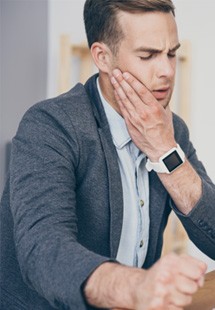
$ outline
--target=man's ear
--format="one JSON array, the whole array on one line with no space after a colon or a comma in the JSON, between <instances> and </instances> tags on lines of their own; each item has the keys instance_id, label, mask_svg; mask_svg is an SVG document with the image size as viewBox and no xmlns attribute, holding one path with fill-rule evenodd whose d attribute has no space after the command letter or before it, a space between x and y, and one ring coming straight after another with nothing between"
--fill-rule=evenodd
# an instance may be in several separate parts
<instances>
[{"instance_id":1,"label":"man's ear","mask_svg":"<svg viewBox=\"0 0 215 310\"><path fill-rule=\"evenodd\" d=\"M107 73L111 72L112 62L112 53L106 44L100 42L96 42L92 44L91 48L91 52L94 62L98 69L102 72Z\"/></svg>"}]
</instances>

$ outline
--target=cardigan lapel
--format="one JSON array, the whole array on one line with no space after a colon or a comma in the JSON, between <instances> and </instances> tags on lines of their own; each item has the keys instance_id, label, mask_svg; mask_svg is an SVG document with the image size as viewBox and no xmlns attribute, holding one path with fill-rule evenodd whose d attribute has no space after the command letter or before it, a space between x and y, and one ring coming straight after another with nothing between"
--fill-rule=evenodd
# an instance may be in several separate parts
<instances>
[{"instance_id":1,"label":"cardigan lapel","mask_svg":"<svg viewBox=\"0 0 215 310\"><path fill-rule=\"evenodd\" d=\"M116 151L111 138L108 132L110 128L99 129L100 136L103 147L106 160L108 175L109 193L110 215L110 249L111 257L116 257L119 245L121 233L123 217L123 200L121 180L119 170L116 154L115 153Z\"/></svg>"},{"instance_id":2,"label":"cardigan lapel","mask_svg":"<svg viewBox=\"0 0 215 310\"><path fill-rule=\"evenodd\" d=\"M109 194L110 218L110 255L113 259L116 257L120 241L123 218L123 197L121 180L119 168L117 158L117 153L113 142L105 112L101 101L99 95L96 84L97 74L89 79L85 85L85 88L87 92L92 105L94 116L97 122L98 130L101 142L104 152L106 162L108 174Z\"/></svg>"},{"instance_id":3,"label":"cardigan lapel","mask_svg":"<svg viewBox=\"0 0 215 310\"><path fill-rule=\"evenodd\" d=\"M168 195L164 187L158 177L156 173L153 171L149 173L149 177L150 201L149 200L150 206L149 213L150 219L149 242L146 259L144 263L144 268L149 268L160 256L162 248L162 242L163 238L161 236L165 228L168 217L171 210L168 206Z\"/></svg>"}]
</instances>

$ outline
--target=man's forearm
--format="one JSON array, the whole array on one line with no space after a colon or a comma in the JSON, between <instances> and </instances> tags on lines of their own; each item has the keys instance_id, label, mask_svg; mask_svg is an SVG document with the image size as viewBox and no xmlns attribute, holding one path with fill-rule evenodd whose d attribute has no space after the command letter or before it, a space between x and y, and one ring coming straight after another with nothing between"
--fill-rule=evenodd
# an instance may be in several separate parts
<instances>
[{"instance_id":1,"label":"man's forearm","mask_svg":"<svg viewBox=\"0 0 215 310\"><path fill-rule=\"evenodd\" d=\"M185 160L185 163L182 165L171 174L158 174L161 181L170 195L177 207L183 214L188 214L194 207L202 196L202 183L201 179L197 173L191 165L188 160Z\"/></svg>"},{"instance_id":2,"label":"man's forearm","mask_svg":"<svg viewBox=\"0 0 215 310\"><path fill-rule=\"evenodd\" d=\"M133 309L132 306L134 304L132 290L136 287L135 281L136 277L138 278L140 273L144 273L145 271L140 269L124 266L116 263L112 263L106 262L97 268L94 272L89 278L85 285L84 294L88 303L97 307L104 308L114 308Z\"/></svg>"},{"instance_id":3,"label":"man's forearm","mask_svg":"<svg viewBox=\"0 0 215 310\"><path fill-rule=\"evenodd\" d=\"M132 140L139 149L149 158L151 162L158 162L160 157L162 156L172 148L176 146L173 122L172 113L168 104L162 105L144 85L128 72L123 73L117 69L113 71L113 76L111 80L115 93L116 100L120 108L122 116L124 117L128 130ZM191 211L201 197L202 191L201 179L191 165L187 161L171 174L159 174L160 179L172 198L178 208L182 213L187 214Z\"/></svg>"},{"instance_id":4,"label":"man's forearm","mask_svg":"<svg viewBox=\"0 0 215 310\"><path fill-rule=\"evenodd\" d=\"M192 296L203 283L203 279L206 268L205 264L189 256L178 256L174 254L170 254L162 258L149 269L147 270L124 266L119 264L106 262L98 267L91 275L86 282L84 289L84 294L87 302L91 305L101 308L146 310L155 309L166 310L173 309L172 306L176 306L180 309L191 302Z\"/></svg>"}]
</instances>

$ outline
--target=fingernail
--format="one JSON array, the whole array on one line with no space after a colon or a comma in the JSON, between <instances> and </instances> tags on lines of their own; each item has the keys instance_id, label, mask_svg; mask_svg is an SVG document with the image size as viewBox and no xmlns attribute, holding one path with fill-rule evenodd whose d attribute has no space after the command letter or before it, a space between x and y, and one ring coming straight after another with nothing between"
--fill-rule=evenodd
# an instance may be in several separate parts
<instances>
[{"instance_id":1,"label":"fingernail","mask_svg":"<svg viewBox=\"0 0 215 310\"><path fill-rule=\"evenodd\" d=\"M199 281L199 286L202 287L204 286L204 281L205 283L204 278L203 276Z\"/></svg>"},{"instance_id":2,"label":"fingernail","mask_svg":"<svg viewBox=\"0 0 215 310\"><path fill-rule=\"evenodd\" d=\"M124 74L123 72L123 77L127 80L129 77L129 75L126 71Z\"/></svg>"},{"instance_id":3,"label":"fingernail","mask_svg":"<svg viewBox=\"0 0 215 310\"><path fill-rule=\"evenodd\" d=\"M113 75L116 77L118 77L121 73L119 69L114 69L113 71Z\"/></svg>"},{"instance_id":4,"label":"fingernail","mask_svg":"<svg viewBox=\"0 0 215 310\"><path fill-rule=\"evenodd\" d=\"M112 76L111 78L111 82L112 84L116 84L117 83L116 79Z\"/></svg>"}]
</instances>

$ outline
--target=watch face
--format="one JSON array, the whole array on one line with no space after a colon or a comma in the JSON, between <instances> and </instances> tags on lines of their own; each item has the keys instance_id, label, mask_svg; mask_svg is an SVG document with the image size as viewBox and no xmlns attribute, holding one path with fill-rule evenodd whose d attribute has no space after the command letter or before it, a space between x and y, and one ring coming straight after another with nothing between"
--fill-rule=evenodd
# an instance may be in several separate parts
<instances>
[{"instance_id":1,"label":"watch face","mask_svg":"<svg viewBox=\"0 0 215 310\"><path fill-rule=\"evenodd\" d=\"M183 162L177 151L176 150L174 151L169 155L163 159L163 161L169 171L170 172L171 172L183 163Z\"/></svg>"}]
</instances>

